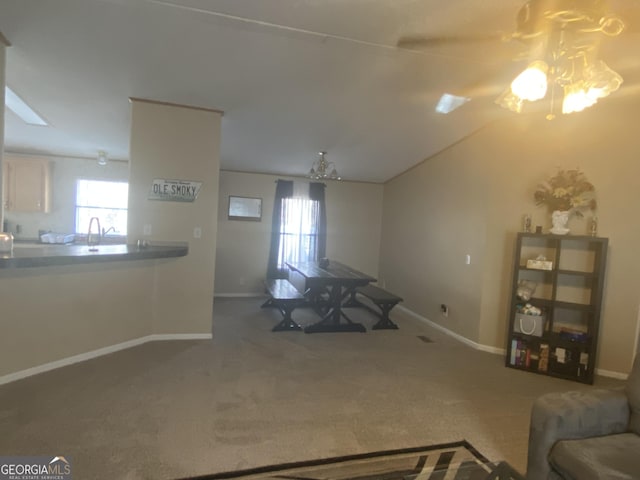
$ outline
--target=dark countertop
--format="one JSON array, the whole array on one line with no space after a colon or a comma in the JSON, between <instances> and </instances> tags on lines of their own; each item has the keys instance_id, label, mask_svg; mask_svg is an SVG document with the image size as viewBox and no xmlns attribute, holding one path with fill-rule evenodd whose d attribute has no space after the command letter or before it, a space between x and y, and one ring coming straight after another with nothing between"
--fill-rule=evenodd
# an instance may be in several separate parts
<instances>
[{"instance_id":1,"label":"dark countertop","mask_svg":"<svg viewBox=\"0 0 640 480\"><path fill-rule=\"evenodd\" d=\"M186 256L188 252L188 244L184 242L177 242L170 244L156 244L145 247L139 247L132 245L98 245L95 252L90 251L87 245L27 244L15 243L12 254L0 254L0 269L39 267L123 261L168 258Z\"/></svg>"}]
</instances>

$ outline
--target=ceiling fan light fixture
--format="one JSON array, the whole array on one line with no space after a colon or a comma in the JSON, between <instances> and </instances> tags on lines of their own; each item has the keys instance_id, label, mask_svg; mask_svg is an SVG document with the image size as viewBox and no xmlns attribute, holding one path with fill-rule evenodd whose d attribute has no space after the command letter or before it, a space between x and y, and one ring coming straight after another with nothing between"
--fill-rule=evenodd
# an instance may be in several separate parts
<instances>
[{"instance_id":1,"label":"ceiling fan light fixture","mask_svg":"<svg viewBox=\"0 0 640 480\"><path fill-rule=\"evenodd\" d=\"M515 96L523 100L532 101L540 100L546 96L548 81L548 75L549 67L547 63L539 60L533 62L511 82L511 90Z\"/></svg>"},{"instance_id":2,"label":"ceiling fan light fixture","mask_svg":"<svg viewBox=\"0 0 640 480\"><path fill-rule=\"evenodd\" d=\"M496 103L510 110L520 113L525 102L534 102L544 99L550 91L550 112L546 119L555 119L556 100L562 104L562 113L566 114L581 111L593 105L619 88L623 81L622 77L597 57L601 36L614 37L623 32L625 25L621 18L609 12L606 0L562 0L555 2L544 0L528 0L518 15L518 27L514 38L519 38L530 46L526 57L534 61L512 81L509 91L496 98Z\"/></svg>"}]
</instances>

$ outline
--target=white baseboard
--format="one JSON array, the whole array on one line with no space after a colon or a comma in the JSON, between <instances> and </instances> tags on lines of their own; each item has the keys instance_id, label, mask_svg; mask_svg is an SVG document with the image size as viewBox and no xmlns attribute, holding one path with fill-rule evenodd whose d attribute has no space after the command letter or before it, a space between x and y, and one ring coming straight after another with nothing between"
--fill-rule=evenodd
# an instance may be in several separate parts
<instances>
[{"instance_id":1,"label":"white baseboard","mask_svg":"<svg viewBox=\"0 0 640 480\"><path fill-rule=\"evenodd\" d=\"M505 355L507 350L491 346L480 344L469 339L442 326L413 311L402 305L398 305L396 308L402 311L408 315L420 321L425 323L434 328L459 341L475 349L486 352L501 355Z\"/></svg>"},{"instance_id":2,"label":"white baseboard","mask_svg":"<svg viewBox=\"0 0 640 480\"><path fill-rule=\"evenodd\" d=\"M427 324L432 327L461 342L478 350L499 355L506 355L506 349L499 348L480 344L470 340L465 337L454 332L424 317L399 304L396 308L403 311L408 315ZM596 369L595 372L598 375L615 379L626 380L629 374L601 369Z\"/></svg>"},{"instance_id":3,"label":"white baseboard","mask_svg":"<svg viewBox=\"0 0 640 480\"><path fill-rule=\"evenodd\" d=\"M155 334L148 336L149 340L147 341L162 341L185 340L209 340L213 338L211 333L206 333L202 334Z\"/></svg>"},{"instance_id":4,"label":"white baseboard","mask_svg":"<svg viewBox=\"0 0 640 480\"><path fill-rule=\"evenodd\" d=\"M596 375L600 375L601 376L606 377L623 380L627 380L628 376L628 374L596 368L595 371Z\"/></svg>"},{"instance_id":5,"label":"white baseboard","mask_svg":"<svg viewBox=\"0 0 640 480\"><path fill-rule=\"evenodd\" d=\"M65 358L9 374L0 377L0 385L6 384L15 381L52 370L92 359L144 344L153 341L184 340L192 340L211 339L213 334L153 334L106 347Z\"/></svg>"},{"instance_id":6,"label":"white baseboard","mask_svg":"<svg viewBox=\"0 0 640 480\"><path fill-rule=\"evenodd\" d=\"M266 297L265 293L263 292L257 292L255 293L214 293L214 298L247 298Z\"/></svg>"}]
</instances>

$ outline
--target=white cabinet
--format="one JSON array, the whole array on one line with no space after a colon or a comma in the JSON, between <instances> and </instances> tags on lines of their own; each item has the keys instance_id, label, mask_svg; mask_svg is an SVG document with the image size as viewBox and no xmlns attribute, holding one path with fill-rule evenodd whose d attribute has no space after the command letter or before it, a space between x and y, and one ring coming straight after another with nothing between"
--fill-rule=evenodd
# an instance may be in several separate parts
<instances>
[{"instance_id":1,"label":"white cabinet","mask_svg":"<svg viewBox=\"0 0 640 480\"><path fill-rule=\"evenodd\" d=\"M4 155L3 164L3 202L5 211L24 212L48 212L50 207L50 165L48 159L33 157L21 157Z\"/></svg>"}]
</instances>

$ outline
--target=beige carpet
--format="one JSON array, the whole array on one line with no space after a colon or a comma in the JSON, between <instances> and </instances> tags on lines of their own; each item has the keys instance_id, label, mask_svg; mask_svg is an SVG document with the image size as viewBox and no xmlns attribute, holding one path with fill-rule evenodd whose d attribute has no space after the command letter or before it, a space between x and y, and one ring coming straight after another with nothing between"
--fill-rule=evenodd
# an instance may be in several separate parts
<instances>
[{"instance_id":1,"label":"beige carpet","mask_svg":"<svg viewBox=\"0 0 640 480\"><path fill-rule=\"evenodd\" d=\"M71 459L76 479L165 479L288 462L450 442L465 439L491 460L506 460L524 472L530 407L533 399L544 392L593 388L585 385L507 369L501 356L478 352L394 310L391 315L401 330L358 333L305 334L301 332L271 333L270 328L280 320L277 310L260 310L261 299L216 299L214 306L214 341L156 342L30 378L0 387L0 455L62 455ZM377 320L366 311L353 311L353 316L369 327ZM619 381L597 378L596 387L620 386ZM312 320L311 313L295 314L301 324ZM418 336L426 336L434 342L425 342Z\"/></svg>"}]
</instances>

